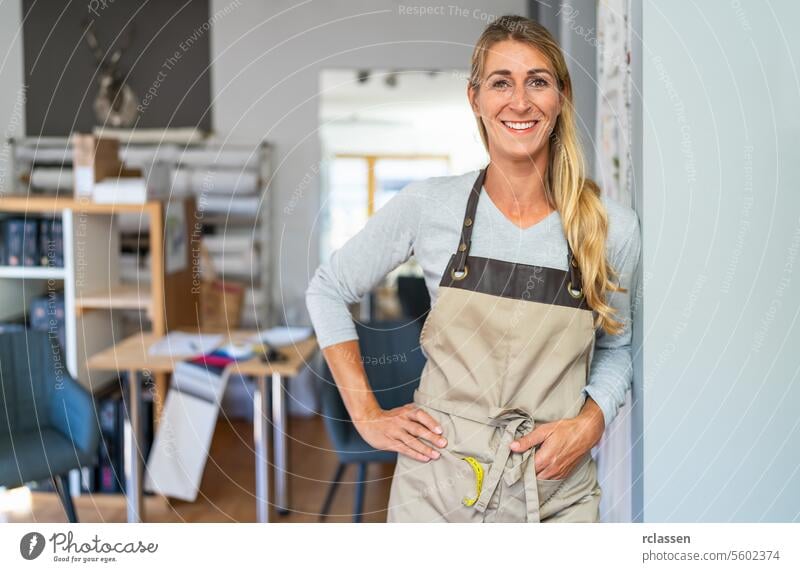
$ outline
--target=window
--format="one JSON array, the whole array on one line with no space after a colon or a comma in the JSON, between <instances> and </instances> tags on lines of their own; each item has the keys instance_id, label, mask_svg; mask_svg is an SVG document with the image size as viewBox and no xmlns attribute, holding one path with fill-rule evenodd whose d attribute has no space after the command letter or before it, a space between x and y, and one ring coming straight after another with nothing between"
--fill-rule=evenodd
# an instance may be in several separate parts
<instances>
[{"instance_id":1,"label":"window","mask_svg":"<svg viewBox=\"0 0 800 572\"><path fill-rule=\"evenodd\" d=\"M330 248L334 250L340 247L366 224L367 218L384 205L398 192L410 182L436 176L444 176L450 173L450 162L448 157L431 155L407 156L337 154L331 164L328 204L330 211Z\"/></svg>"}]
</instances>

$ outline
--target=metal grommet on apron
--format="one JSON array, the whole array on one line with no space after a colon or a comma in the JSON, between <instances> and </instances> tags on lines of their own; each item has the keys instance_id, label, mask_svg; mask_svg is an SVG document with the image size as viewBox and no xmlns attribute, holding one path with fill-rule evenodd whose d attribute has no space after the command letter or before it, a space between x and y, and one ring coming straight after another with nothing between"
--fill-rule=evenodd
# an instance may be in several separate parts
<instances>
[{"instance_id":1,"label":"metal grommet on apron","mask_svg":"<svg viewBox=\"0 0 800 572\"><path fill-rule=\"evenodd\" d=\"M597 522L600 496L595 462L588 451L565 480L538 480L533 459L537 447L521 453L512 452L508 445L540 424L577 416L586 400L582 390L587 382L594 346L594 316L582 293L580 270L568 244L567 271L469 255L478 201L486 173L484 168L478 175L468 199L460 240L442 275L437 300L426 320L420 338L427 360L413 402L438 420L449 443L438 459L422 462L399 454L390 492L388 522L429 522L440 521L467 522Z\"/></svg>"}]
</instances>

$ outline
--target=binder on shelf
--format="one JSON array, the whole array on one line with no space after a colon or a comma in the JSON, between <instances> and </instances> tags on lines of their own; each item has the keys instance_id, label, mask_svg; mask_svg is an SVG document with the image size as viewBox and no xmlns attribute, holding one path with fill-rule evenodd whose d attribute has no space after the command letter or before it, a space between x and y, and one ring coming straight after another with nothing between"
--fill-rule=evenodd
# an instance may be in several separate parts
<instances>
[{"instance_id":1,"label":"binder on shelf","mask_svg":"<svg viewBox=\"0 0 800 572\"><path fill-rule=\"evenodd\" d=\"M23 230L22 265L28 267L39 266L39 256L38 233L39 227L37 219L27 219L23 221Z\"/></svg>"},{"instance_id":2,"label":"binder on shelf","mask_svg":"<svg viewBox=\"0 0 800 572\"><path fill-rule=\"evenodd\" d=\"M24 219L10 218L5 222L4 235L4 241L6 245L6 264L9 266L23 266L23 261Z\"/></svg>"},{"instance_id":3,"label":"binder on shelf","mask_svg":"<svg viewBox=\"0 0 800 572\"><path fill-rule=\"evenodd\" d=\"M39 249L39 264L42 266L50 266L50 261L49 256L52 256L52 234L50 226L45 218L39 221L39 231L38 235Z\"/></svg>"},{"instance_id":4,"label":"binder on shelf","mask_svg":"<svg viewBox=\"0 0 800 572\"><path fill-rule=\"evenodd\" d=\"M64 267L64 252L63 229L63 220L59 218L52 221L51 230L51 236L53 243L53 266L60 267Z\"/></svg>"},{"instance_id":5,"label":"binder on shelf","mask_svg":"<svg viewBox=\"0 0 800 572\"><path fill-rule=\"evenodd\" d=\"M18 218L14 217L3 221L1 233L0 248L0 265L34 267L63 267L64 263L63 248L63 224L60 218L56 219L34 218Z\"/></svg>"},{"instance_id":6,"label":"binder on shelf","mask_svg":"<svg viewBox=\"0 0 800 572\"><path fill-rule=\"evenodd\" d=\"M39 262L41 266L54 267L63 267L64 263L63 254L63 226L60 218L52 219L43 218L39 222L39 242L38 250Z\"/></svg>"}]
</instances>

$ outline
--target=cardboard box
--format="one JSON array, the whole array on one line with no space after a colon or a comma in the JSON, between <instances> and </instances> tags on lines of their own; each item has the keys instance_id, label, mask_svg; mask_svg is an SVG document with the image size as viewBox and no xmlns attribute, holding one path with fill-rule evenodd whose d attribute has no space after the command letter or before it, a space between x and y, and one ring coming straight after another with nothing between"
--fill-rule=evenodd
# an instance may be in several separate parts
<instances>
[{"instance_id":1,"label":"cardboard box","mask_svg":"<svg viewBox=\"0 0 800 572\"><path fill-rule=\"evenodd\" d=\"M117 177L125 173L119 157L119 141L115 139L98 137L90 134L77 134L73 134L73 168L75 180L74 189L74 197L87 197L91 199L94 183L110 177Z\"/></svg>"}]
</instances>

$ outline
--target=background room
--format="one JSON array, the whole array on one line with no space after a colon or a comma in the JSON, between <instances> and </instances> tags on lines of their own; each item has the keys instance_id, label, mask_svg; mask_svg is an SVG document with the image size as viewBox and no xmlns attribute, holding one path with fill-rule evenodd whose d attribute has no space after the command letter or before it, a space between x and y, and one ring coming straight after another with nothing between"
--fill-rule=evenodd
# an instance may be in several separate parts
<instances>
[{"instance_id":1,"label":"background room","mask_svg":"<svg viewBox=\"0 0 800 572\"><path fill-rule=\"evenodd\" d=\"M27 0L2 4L5 50L2 97L7 140L2 153L4 245L19 232L37 260L5 263L0 272L4 332L46 330L54 314L66 368L89 397L86 416L98 427L97 443L75 463L59 430L52 431L53 445L35 448L24 476L8 435L6 491L0 495L3 518L14 521L62 519L65 509L83 521L179 521L318 520L324 511L330 520L384 520L393 455L353 465L336 440L352 432L352 425L331 422L330 407L340 407L313 341L303 295L311 273L403 187L413 180L464 173L487 161L465 93L471 47L487 22L507 12L536 16L560 36L573 70L582 136L588 144L590 165L595 163L597 53L592 44L568 29L577 22L597 22L595 2L565 12L534 2L464 3L454 15L440 11L424 16L390 0L369 6L212 1L54 6ZM413 257L350 309L360 324L407 319L421 326L431 302ZM13 366L46 385L57 365L43 359L43 367ZM60 467L40 475L32 467L60 452ZM609 519L630 519L630 500L621 503ZM621 490L630 491L631 467L617 474ZM614 150L621 143L617 134L600 134ZM38 428L15 418L34 440ZM186 354L204 353L205 358L187 362ZM218 335L234 332L230 347Z\"/></svg>"},{"instance_id":2,"label":"background room","mask_svg":"<svg viewBox=\"0 0 800 572\"><path fill-rule=\"evenodd\" d=\"M466 0L455 5L392 0L329 2L219 0L63 3L10 0L0 3L0 321L0 522L248 522L385 521L395 454L366 452L325 366L303 296L315 269L412 180L466 173L487 160L465 93L472 48L487 24L503 14L523 14L547 26L563 48L573 83L576 115L589 173L607 195L638 212L643 246L633 314L633 383L621 409L592 453L598 462L602 521L792 521L800 514L796 365L792 352L797 300L788 297L797 250L797 82L798 40L780 27L799 18L797 5L726 2ZM382 368L380 382L414 380L424 362L413 329L370 329L370 324L400 321L421 327L431 303L413 257L349 308L359 327L364 355L406 352L409 360Z\"/></svg>"}]
</instances>

